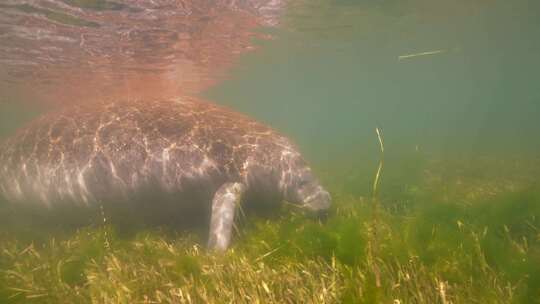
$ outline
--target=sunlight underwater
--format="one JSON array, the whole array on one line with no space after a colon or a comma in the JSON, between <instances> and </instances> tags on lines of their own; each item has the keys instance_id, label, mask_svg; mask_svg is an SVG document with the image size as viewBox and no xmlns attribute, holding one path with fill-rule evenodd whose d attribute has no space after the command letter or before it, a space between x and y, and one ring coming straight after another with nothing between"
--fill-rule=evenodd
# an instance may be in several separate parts
<instances>
[{"instance_id":1,"label":"sunlight underwater","mask_svg":"<svg viewBox=\"0 0 540 304\"><path fill-rule=\"evenodd\" d=\"M0 4L0 129L2 140L41 112L79 101L120 97L147 99L184 95L201 95L265 122L296 141L334 202L326 219L310 218L291 203L267 210L242 209L237 216L231 250L218 255L206 249L206 228L185 230L161 223L142 223L137 216L114 216L99 208L89 213L60 213L43 216L0 200L0 303L448 303L540 303L540 161L538 157L540 100L535 81L540 65L537 52L540 48L536 1L347 1L339 0L291 1L285 5L278 1L216 2L215 8L201 2L72 0L46 2L28 1L22 5L13 0Z\"/></svg>"}]
</instances>

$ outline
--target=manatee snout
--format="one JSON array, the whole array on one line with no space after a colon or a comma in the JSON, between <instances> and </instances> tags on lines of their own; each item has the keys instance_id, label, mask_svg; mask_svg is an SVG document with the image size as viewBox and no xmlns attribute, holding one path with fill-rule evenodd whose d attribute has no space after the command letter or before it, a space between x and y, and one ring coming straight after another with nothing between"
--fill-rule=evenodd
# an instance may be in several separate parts
<instances>
[{"instance_id":1,"label":"manatee snout","mask_svg":"<svg viewBox=\"0 0 540 304\"><path fill-rule=\"evenodd\" d=\"M320 186L316 186L306 198L303 202L303 206L308 210L317 214L324 213L330 208L331 204L331 197L329 193L325 189Z\"/></svg>"},{"instance_id":2,"label":"manatee snout","mask_svg":"<svg viewBox=\"0 0 540 304\"><path fill-rule=\"evenodd\" d=\"M315 214L319 214L324 213L330 208L331 204L331 197L328 191L325 190L314 177L310 174L308 178L304 177L303 181L299 183L296 193L297 193L297 202L306 210Z\"/></svg>"},{"instance_id":3,"label":"manatee snout","mask_svg":"<svg viewBox=\"0 0 540 304\"><path fill-rule=\"evenodd\" d=\"M325 213L330 208L332 201L330 194L323 188L311 169L299 155L297 155L298 158L291 161L292 165L289 171L294 172L293 177L288 184L285 199L289 201L297 204L306 210L314 214L318 214Z\"/></svg>"}]
</instances>

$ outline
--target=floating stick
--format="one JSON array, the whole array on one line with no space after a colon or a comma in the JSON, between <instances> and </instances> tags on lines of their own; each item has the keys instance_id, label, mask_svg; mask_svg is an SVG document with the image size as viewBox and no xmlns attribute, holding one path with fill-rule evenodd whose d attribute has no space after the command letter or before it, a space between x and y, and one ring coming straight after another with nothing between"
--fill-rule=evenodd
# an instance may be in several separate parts
<instances>
[{"instance_id":1,"label":"floating stick","mask_svg":"<svg viewBox=\"0 0 540 304\"><path fill-rule=\"evenodd\" d=\"M398 56L398 60L408 59L418 57L430 55L434 55L444 53L448 51L446 50L435 50L433 51L429 51L411 54L403 55Z\"/></svg>"}]
</instances>

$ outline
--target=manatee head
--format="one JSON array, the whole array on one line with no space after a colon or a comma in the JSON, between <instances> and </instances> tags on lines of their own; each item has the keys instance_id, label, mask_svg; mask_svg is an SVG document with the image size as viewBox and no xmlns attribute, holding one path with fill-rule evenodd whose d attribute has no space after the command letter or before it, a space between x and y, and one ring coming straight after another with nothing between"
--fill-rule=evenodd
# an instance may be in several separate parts
<instances>
[{"instance_id":1,"label":"manatee head","mask_svg":"<svg viewBox=\"0 0 540 304\"><path fill-rule=\"evenodd\" d=\"M320 213L328 209L331 204L331 197L328 191L323 188L311 169L298 153L288 160L285 172L283 172L282 185L285 200L298 205L308 210L316 213Z\"/></svg>"}]
</instances>

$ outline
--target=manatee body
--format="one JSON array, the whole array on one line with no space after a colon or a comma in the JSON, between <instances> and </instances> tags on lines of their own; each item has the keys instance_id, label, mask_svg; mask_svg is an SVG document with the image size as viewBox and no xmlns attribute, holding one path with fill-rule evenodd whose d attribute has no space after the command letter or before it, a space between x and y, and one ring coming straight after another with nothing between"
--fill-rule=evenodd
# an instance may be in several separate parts
<instances>
[{"instance_id":1,"label":"manatee body","mask_svg":"<svg viewBox=\"0 0 540 304\"><path fill-rule=\"evenodd\" d=\"M180 204L207 204L211 211L209 244L211 248L223 250L229 246L235 210L238 202L244 197L261 197L276 202L287 200L313 211L326 210L330 204L330 195L323 189L294 145L285 137L266 126L232 110L204 101L188 97L175 100L154 101L133 100L74 106L42 116L20 130L0 146L0 191L8 201L21 204L40 204L53 208L59 204L95 206L106 200L125 204L147 193L160 193L175 199ZM160 202L152 202L152 208L160 208Z\"/></svg>"}]
</instances>

